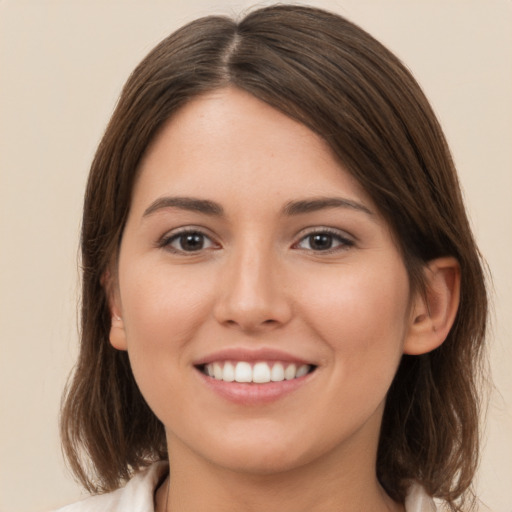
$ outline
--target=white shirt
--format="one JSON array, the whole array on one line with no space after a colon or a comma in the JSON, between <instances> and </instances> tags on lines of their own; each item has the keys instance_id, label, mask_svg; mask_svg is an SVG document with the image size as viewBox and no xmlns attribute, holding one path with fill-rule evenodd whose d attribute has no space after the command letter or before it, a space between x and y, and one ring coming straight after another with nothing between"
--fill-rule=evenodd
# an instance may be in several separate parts
<instances>
[{"instance_id":1,"label":"white shirt","mask_svg":"<svg viewBox=\"0 0 512 512\"><path fill-rule=\"evenodd\" d=\"M55 512L154 512L154 496L157 486L163 479L168 470L167 462L158 462L138 473L122 488L107 494L94 496L56 510ZM427 495L421 486L415 485L411 487L405 502L406 512L433 512L437 510L432 498Z\"/></svg>"}]
</instances>

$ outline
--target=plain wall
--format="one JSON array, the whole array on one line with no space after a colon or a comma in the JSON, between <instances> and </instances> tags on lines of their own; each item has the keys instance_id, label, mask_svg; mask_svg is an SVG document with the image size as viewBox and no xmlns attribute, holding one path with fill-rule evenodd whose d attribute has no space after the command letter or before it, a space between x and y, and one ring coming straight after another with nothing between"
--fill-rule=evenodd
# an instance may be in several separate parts
<instances>
[{"instance_id":1,"label":"plain wall","mask_svg":"<svg viewBox=\"0 0 512 512\"><path fill-rule=\"evenodd\" d=\"M47 510L81 498L82 493L65 468L58 439L58 413L61 393L77 352L77 305L78 273L77 252L81 202L89 164L125 79L142 57L163 37L190 19L212 13L236 14L256 2L191 0L183 1L2 0L0 10L0 512L31 512ZM479 497L495 512L512 512L512 276L511 265L512 241L512 1L506 0L341 0L312 2L348 17L368 30L406 62L424 88L438 114L452 149L477 239L492 271L495 289L495 319L489 354L496 390L492 395L478 484Z\"/></svg>"}]
</instances>

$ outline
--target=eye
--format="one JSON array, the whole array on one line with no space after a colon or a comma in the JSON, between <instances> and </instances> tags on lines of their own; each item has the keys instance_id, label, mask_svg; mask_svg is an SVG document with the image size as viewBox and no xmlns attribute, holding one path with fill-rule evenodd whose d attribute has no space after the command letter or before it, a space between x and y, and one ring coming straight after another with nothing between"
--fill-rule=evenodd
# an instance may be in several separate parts
<instances>
[{"instance_id":1,"label":"eye","mask_svg":"<svg viewBox=\"0 0 512 512\"><path fill-rule=\"evenodd\" d=\"M324 229L310 233L302 238L296 245L297 248L317 252L330 252L347 248L353 246L354 242L336 231Z\"/></svg>"},{"instance_id":2,"label":"eye","mask_svg":"<svg viewBox=\"0 0 512 512\"><path fill-rule=\"evenodd\" d=\"M165 248L177 253L192 253L215 247L214 243L208 236L201 232L196 230L189 230L185 231L182 231L178 233L168 235L161 241L160 245Z\"/></svg>"}]
</instances>

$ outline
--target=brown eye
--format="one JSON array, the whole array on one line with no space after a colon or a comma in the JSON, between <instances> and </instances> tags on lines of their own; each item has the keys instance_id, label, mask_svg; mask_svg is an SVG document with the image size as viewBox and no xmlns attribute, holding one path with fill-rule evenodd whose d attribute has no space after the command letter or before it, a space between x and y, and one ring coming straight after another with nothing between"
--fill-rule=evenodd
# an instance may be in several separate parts
<instances>
[{"instance_id":1,"label":"brown eye","mask_svg":"<svg viewBox=\"0 0 512 512\"><path fill-rule=\"evenodd\" d=\"M177 238L177 240L180 249L186 251L195 251L203 249L205 242L205 238L202 234L198 233L189 233L181 235Z\"/></svg>"},{"instance_id":2,"label":"brown eye","mask_svg":"<svg viewBox=\"0 0 512 512\"><path fill-rule=\"evenodd\" d=\"M198 231L187 231L178 233L168 236L162 241L161 246L177 253L187 253L198 252L202 250L211 248L215 245L210 238L204 234Z\"/></svg>"},{"instance_id":3,"label":"brown eye","mask_svg":"<svg viewBox=\"0 0 512 512\"><path fill-rule=\"evenodd\" d=\"M308 236L309 245L312 250L322 251L323 250L331 249L333 245L334 240L332 235L328 234L316 234Z\"/></svg>"},{"instance_id":4,"label":"brown eye","mask_svg":"<svg viewBox=\"0 0 512 512\"><path fill-rule=\"evenodd\" d=\"M323 231L317 231L309 234L302 238L297 245L298 248L311 251L320 252L325 252L345 249L354 245L353 241L343 236L339 232Z\"/></svg>"}]
</instances>

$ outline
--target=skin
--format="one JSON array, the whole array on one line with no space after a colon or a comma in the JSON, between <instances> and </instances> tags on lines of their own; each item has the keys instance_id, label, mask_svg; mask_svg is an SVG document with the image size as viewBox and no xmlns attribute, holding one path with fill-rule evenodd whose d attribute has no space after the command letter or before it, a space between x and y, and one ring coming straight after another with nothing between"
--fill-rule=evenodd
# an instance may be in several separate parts
<instances>
[{"instance_id":1,"label":"skin","mask_svg":"<svg viewBox=\"0 0 512 512\"><path fill-rule=\"evenodd\" d=\"M172 118L149 147L143 160L110 289L112 319L111 344L128 352L136 380L150 407L165 425L172 471L167 508L173 511L335 511L388 510L404 510L384 493L375 476L376 451L385 398L403 352L422 353L437 347L446 336L456 311L458 267L450 258L433 262L427 272L431 290L427 299L411 295L406 269L387 224L363 189L337 161L324 141L310 130L243 91L226 87L193 100ZM264 404L236 404L211 390L194 365L200 358L217 350L233 347L247 349L276 348L317 366L314 372L293 392ZM223 214L212 214L157 202L165 197L185 197L211 201L223 209ZM328 197L346 199L352 203L293 214L285 211L289 203ZM200 233L198 250L185 250L178 232L184 228ZM310 234L326 231L328 249L317 249ZM157 511L165 510L168 486L163 484L156 496Z\"/></svg>"}]
</instances>

